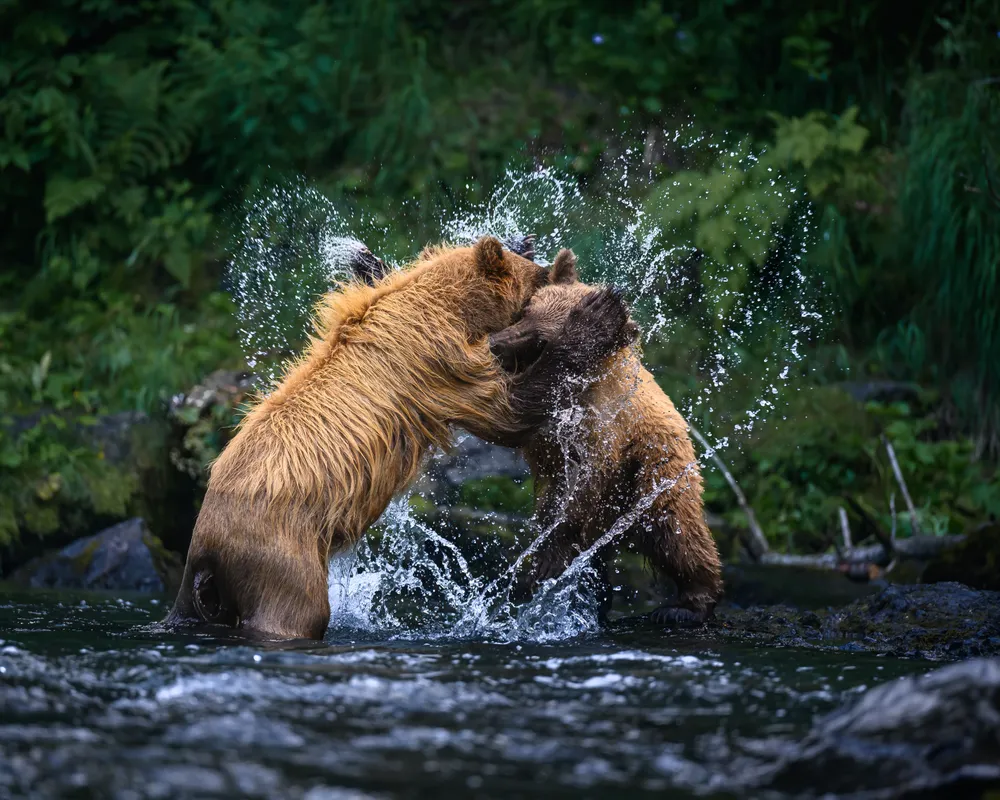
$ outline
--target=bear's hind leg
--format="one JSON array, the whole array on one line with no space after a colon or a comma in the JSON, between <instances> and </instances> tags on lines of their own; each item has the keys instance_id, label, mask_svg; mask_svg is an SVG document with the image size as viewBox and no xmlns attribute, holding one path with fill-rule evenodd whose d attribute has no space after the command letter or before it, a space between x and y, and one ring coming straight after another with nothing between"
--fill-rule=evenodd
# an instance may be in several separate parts
<instances>
[{"instance_id":1,"label":"bear's hind leg","mask_svg":"<svg viewBox=\"0 0 1000 800\"><path fill-rule=\"evenodd\" d=\"M704 522L691 524L683 529L671 513L662 514L646 519L640 527L639 546L656 574L671 578L677 586L678 596L674 602L665 604L654 610L649 616L655 623L669 627L698 627L711 617L722 591L721 565L712 535Z\"/></svg>"}]
</instances>

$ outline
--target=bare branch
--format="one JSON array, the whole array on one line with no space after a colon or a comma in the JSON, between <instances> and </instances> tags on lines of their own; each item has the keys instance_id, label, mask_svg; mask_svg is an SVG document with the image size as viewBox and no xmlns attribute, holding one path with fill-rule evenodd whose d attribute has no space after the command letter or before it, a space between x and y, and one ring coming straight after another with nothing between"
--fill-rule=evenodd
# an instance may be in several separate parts
<instances>
[{"instance_id":1,"label":"bare branch","mask_svg":"<svg viewBox=\"0 0 1000 800\"><path fill-rule=\"evenodd\" d=\"M705 449L707 454L720 470L733 492L748 521L749 531L747 536L741 536L744 540L744 544L754 561L760 561L769 549L766 539L756 519L755 515L739 485L715 450L694 426L688 423L688 427L695 438Z\"/></svg>"},{"instance_id":2,"label":"bare branch","mask_svg":"<svg viewBox=\"0 0 1000 800\"><path fill-rule=\"evenodd\" d=\"M895 566L898 560L896 544L897 518L895 504L895 493L890 493L890 501L889 501L892 520L889 541L887 547L887 551L892 554L892 559L885 568L885 573L888 574ZM886 547L885 542L882 546Z\"/></svg>"},{"instance_id":3,"label":"bare branch","mask_svg":"<svg viewBox=\"0 0 1000 800\"><path fill-rule=\"evenodd\" d=\"M895 504L895 494L894 492L890 494L890 508L892 520L890 535L890 543L895 547L895 542L897 527L897 518Z\"/></svg>"},{"instance_id":4,"label":"bare branch","mask_svg":"<svg viewBox=\"0 0 1000 800\"><path fill-rule=\"evenodd\" d=\"M845 550L850 550L852 547L852 540L848 517L845 509L841 506L838 510L841 528L843 543Z\"/></svg>"},{"instance_id":5,"label":"bare branch","mask_svg":"<svg viewBox=\"0 0 1000 800\"><path fill-rule=\"evenodd\" d=\"M643 161L644 165L648 166L653 164L655 140L655 129L651 127L648 131L645 139Z\"/></svg>"},{"instance_id":6,"label":"bare branch","mask_svg":"<svg viewBox=\"0 0 1000 800\"><path fill-rule=\"evenodd\" d=\"M945 551L965 541L965 535L934 536L926 535L898 540L891 560L886 563L883 544L853 548L836 554L799 555L769 552L762 557L760 563L767 565L842 571L856 579L866 571L869 575L886 574L898 561L928 561Z\"/></svg>"},{"instance_id":7,"label":"bare branch","mask_svg":"<svg viewBox=\"0 0 1000 800\"><path fill-rule=\"evenodd\" d=\"M893 448L887 437L883 434L881 438L889 457L894 474L907 506L911 521L912 535L919 535L920 531L917 513L911 498L900 468Z\"/></svg>"}]
</instances>

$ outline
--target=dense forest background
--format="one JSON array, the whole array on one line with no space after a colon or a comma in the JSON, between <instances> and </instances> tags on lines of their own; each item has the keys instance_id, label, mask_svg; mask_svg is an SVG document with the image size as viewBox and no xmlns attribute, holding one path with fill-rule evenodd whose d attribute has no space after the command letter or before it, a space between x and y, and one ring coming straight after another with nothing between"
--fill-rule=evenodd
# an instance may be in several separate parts
<instances>
[{"instance_id":1,"label":"dense forest background","mask_svg":"<svg viewBox=\"0 0 1000 800\"><path fill-rule=\"evenodd\" d=\"M0 549L8 554L143 510L144 482L86 433L121 414L163 419L171 399L220 367L245 367L224 274L234 209L271 181L300 176L342 208L386 215L406 200L407 214L388 221L414 247L434 236L440 209L484 199L513 163L548 163L576 176L586 192L601 193L604 166L632 147L648 172L636 202L658 197L682 175L698 210L683 218L691 239L743 284L768 280L775 253L755 249L753 231L778 229L789 221L789 206L765 201L774 176L807 197L819 227L802 267L824 295L826 322L787 385L782 422L748 429L725 453L774 549L818 553L836 540L840 506L890 527L892 506L902 507L884 443L894 446L925 533L959 533L1000 511L1000 1L976 0L900 5L884 0L641 2L627 4L557 0L341 0L336 3L252 0L0 0L0 374ZM717 298L694 291L669 309L679 321L669 340L649 342L645 359L680 406L708 380L705 354ZM682 127L768 154L736 166L675 150L649 132ZM716 417L747 406L756 364L768 356L767 330L745 342L745 374L712 407ZM707 505L736 527L746 523L721 475L706 463ZM915 521L900 513L897 535L911 535Z\"/></svg>"}]
</instances>

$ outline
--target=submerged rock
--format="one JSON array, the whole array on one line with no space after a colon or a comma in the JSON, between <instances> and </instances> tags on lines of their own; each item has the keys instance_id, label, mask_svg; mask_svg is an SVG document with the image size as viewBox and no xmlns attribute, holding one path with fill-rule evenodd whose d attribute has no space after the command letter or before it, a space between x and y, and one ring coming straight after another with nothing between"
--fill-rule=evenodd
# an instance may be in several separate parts
<instances>
[{"instance_id":1,"label":"submerged rock","mask_svg":"<svg viewBox=\"0 0 1000 800\"><path fill-rule=\"evenodd\" d=\"M979 792L1000 786L1000 658L973 660L941 668L923 676L901 678L868 691L856 703L817 720L804 740L794 742L773 739L743 743L745 751L772 763L755 782L771 790L790 791L805 785L820 786L830 794L855 793L862 787L869 797L937 797L942 789Z\"/></svg>"},{"instance_id":2,"label":"submerged rock","mask_svg":"<svg viewBox=\"0 0 1000 800\"><path fill-rule=\"evenodd\" d=\"M781 606L748 609L720 608L713 626L724 635L756 639L766 644L797 646L819 646L936 659L958 659L1000 654L1000 592L974 590L956 582L924 585L891 585L876 593L838 609L802 610Z\"/></svg>"},{"instance_id":3,"label":"submerged rock","mask_svg":"<svg viewBox=\"0 0 1000 800\"><path fill-rule=\"evenodd\" d=\"M159 539L150 533L142 519L132 518L92 536L77 540L65 548L33 560L15 572L11 577L12 583L33 588L48 588L155 592L164 593L173 591L179 583L182 566L179 556L165 549Z\"/></svg>"}]
</instances>

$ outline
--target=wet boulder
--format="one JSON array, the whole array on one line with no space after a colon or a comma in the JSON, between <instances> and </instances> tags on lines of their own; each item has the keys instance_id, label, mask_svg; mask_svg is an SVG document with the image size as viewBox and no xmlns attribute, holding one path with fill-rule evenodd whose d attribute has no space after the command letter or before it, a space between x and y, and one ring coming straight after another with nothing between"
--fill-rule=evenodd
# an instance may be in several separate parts
<instances>
[{"instance_id":1,"label":"wet boulder","mask_svg":"<svg viewBox=\"0 0 1000 800\"><path fill-rule=\"evenodd\" d=\"M757 785L783 792L806 786L820 786L831 794L858 792L862 787L866 797L938 797L946 787L960 796L979 796L982 791L1000 786L1000 658L974 660L951 665L920 676L902 678L871 689L852 705L817 720L805 738L796 742L774 739L743 743L746 751L770 764L756 773L762 778Z\"/></svg>"},{"instance_id":2,"label":"wet boulder","mask_svg":"<svg viewBox=\"0 0 1000 800\"><path fill-rule=\"evenodd\" d=\"M165 549L159 539L151 534L141 518L132 518L91 536L77 540L63 549L42 556L23 566L11 576L11 581L18 585L34 588L45 588L132 591L167 593L174 591L179 583L182 566L179 555Z\"/></svg>"}]
</instances>

